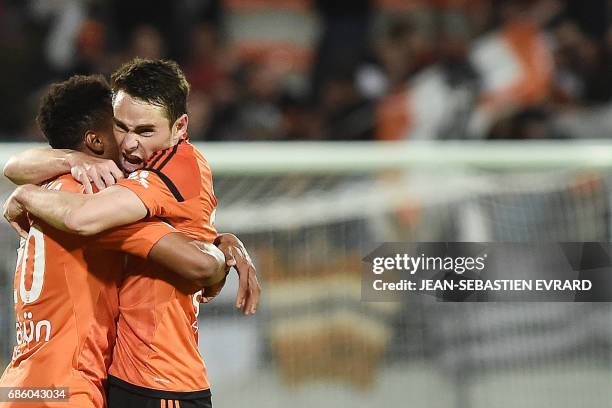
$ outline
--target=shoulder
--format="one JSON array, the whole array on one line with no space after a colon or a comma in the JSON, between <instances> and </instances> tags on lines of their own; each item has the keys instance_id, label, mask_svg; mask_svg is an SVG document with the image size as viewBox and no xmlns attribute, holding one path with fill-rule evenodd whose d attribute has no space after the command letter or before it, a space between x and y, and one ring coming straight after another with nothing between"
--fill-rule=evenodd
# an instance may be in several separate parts
<instances>
[{"instance_id":1,"label":"shoulder","mask_svg":"<svg viewBox=\"0 0 612 408\"><path fill-rule=\"evenodd\" d=\"M142 170L156 174L176 197L178 201L185 201L198 195L200 190L200 170L198 164L198 156L199 152L187 141L181 141L177 145L156 154L153 157Z\"/></svg>"}]
</instances>

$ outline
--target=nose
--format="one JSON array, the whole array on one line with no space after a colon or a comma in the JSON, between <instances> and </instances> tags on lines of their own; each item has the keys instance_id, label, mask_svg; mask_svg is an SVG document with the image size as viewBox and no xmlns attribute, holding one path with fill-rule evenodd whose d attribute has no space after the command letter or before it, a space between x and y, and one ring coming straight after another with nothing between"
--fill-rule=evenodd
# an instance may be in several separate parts
<instances>
[{"instance_id":1,"label":"nose","mask_svg":"<svg viewBox=\"0 0 612 408\"><path fill-rule=\"evenodd\" d=\"M127 132L127 133L123 141L123 149L128 151L131 152L135 151L138 147L139 143L138 142L138 137L132 132Z\"/></svg>"}]
</instances>

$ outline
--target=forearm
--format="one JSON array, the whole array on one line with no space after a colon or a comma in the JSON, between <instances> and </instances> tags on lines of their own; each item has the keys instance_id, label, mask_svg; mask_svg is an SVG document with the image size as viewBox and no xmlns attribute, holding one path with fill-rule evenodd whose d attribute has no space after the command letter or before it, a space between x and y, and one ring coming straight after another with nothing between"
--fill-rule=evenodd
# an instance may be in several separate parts
<instances>
[{"instance_id":1,"label":"forearm","mask_svg":"<svg viewBox=\"0 0 612 408\"><path fill-rule=\"evenodd\" d=\"M67 149L33 148L11 157L6 164L4 168L4 175L10 180L17 185L30 184L40 184L45 181L60 175L69 173L71 169L69 158L75 152Z\"/></svg>"},{"instance_id":2,"label":"forearm","mask_svg":"<svg viewBox=\"0 0 612 408\"><path fill-rule=\"evenodd\" d=\"M90 236L112 228L130 224L139 221L147 216L147 209L137 195L128 189L120 186L115 185L93 195L73 194L77 197L74 204L71 204L68 212L65 216L65 226L69 232L84 236ZM57 203L64 206L63 199Z\"/></svg>"},{"instance_id":3,"label":"forearm","mask_svg":"<svg viewBox=\"0 0 612 408\"><path fill-rule=\"evenodd\" d=\"M226 275L227 270L223 253L215 245L200 242L192 239L180 233L173 233L165 236L153 247L149 254L148 259L164 267L200 287L205 287L213 285L221 281Z\"/></svg>"},{"instance_id":4,"label":"forearm","mask_svg":"<svg viewBox=\"0 0 612 408\"><path fill-rule=\"evenodd\" d=\"M73 232L67 224L72 212L83 205L85 196L78 194L43 189L35 186L28 185L20 187L16 190L15 199L24 207L27 212L54 227L61 230L69 232Z\"/></svg>"},{"instance_id":5,"label":"forearm","mask_svg":"<svg viewBox=\"0 0 612 408\"><path fill-rule=\"evenodd\" d=\"M137 196L128 189L118 186L113 186L93 195L89 195L46 189L31 185L25 185L17 188L9 200L14 200L27 212L56 228L67 232L84 236L90 236L109 229L138 221L147 216L147 209Z\"/></svg>"}]
</instances>

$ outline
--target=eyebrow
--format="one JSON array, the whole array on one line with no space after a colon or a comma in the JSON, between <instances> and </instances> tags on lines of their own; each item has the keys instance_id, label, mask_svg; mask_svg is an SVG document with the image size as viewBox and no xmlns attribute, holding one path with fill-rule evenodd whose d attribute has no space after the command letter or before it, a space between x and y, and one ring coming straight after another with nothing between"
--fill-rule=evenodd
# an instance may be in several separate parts
<instances>
[{"instance_id":1,"label":"eyebrow","mask_svg":"<svg viewBox=\"0 0 612 408\"><path fill-rule=\"evenodd\" d=\"M118 119L114 117L113 118L113 122L117 125L121 127L128 128L128 126L124 123Z\"/></svg>"},{"instance_id":2,"label":"eyebrow","mask_svg":"<svg viewBox=\"0 0 612 408\"><path fill-rule=\"evenodd\" d=\"M155 129L155 125L153 124L143 124L135 127L134 131L136 132L140 132L149 130L153 130Z\"/></svg>"},{"instance_id":3,"label":"eyebrow","mask_svg":"<svg viewBox=\"0 0 612 408\"><path fill-rule=\"evenodd\" d=\"M134 132L141 132L149 130L153 130L156 128L155 124L140 124L134 128ZM128 126L117 118L113 117L114 123L118 126L129 130L129 126Z\"/></svg>"}]
</instances>

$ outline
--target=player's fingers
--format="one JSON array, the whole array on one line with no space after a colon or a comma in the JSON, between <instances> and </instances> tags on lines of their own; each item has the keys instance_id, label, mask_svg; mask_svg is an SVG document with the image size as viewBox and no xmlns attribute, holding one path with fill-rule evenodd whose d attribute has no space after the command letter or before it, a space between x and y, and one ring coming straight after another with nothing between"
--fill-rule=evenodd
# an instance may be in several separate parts
<instances>
[{"instance_id":1,"label":"player's fingers","mask_svg":"<svg viewBox=\"0 0 612 408\"><path fill-rule=\"evenodd\" d=\"M114 179L118 181L119 180L124 178L124 174L123 173L113 161L110 161L110 165L109 163L110 168L110 172Z\"/></svg>"},{"instance_id":2,"label":"player's fingers","mask_svg":"<svg viewBox=\"0 0 612 408\"><path fill-rule=\"evenodd\" d=\"M72 176L81 184L83 185L85 193L88 194L92 194L93 192L92 186L88 176L82 169L74 168L71 171Z\"/></svg>"},{"instance_id":3,"label":"player's fingers","mask_svg":"<svg viewBox=\"0 0 612 408\"><path fill-rule=\"evenodd\" d=\"M256 313L258 305L260 300L261 292L261 287L258 281L258 279L256 275L255 274L253 278L254 280L254 286L253 284L254 289L254 293L253 297L254 297L253 303L252 314Z\"/></svg>"},{"instance_id":4,"label":"player's fingers","mask_svg":"<svg viewBox=\"0 0 612 408\"><path fill-rule=\"evenodd\" d=\"M241 307L245 315L249 314L252 308L252 298L249 283L249 276L255 269L245 249L239 246L235 249L238 252L236 269L239 271L239 276L241 280L243 292L242 293Z\"/></svg>"},{"instance_id":5,"label":"player's fingers","mask_svg":"<svg viewBox=\"0 0 612 408\"><path fill-rule=\"evenodd\" d=\"M99 190L103 190L105 187L104 183L102 179L96 169L92 167L89 171L88 173L89 177L93 182L98 189Z\"/></svg>"},{"instance_id":6,"label":"player's fingers","mask_svg":"<svg viewBox=\"0 0 612 408\"><path fill-rule=\"evenodd\" d=\"M248 275L249 268L248 270L247 268L247 291L245 295L245 300L243 308L243 311L244 315L249 315L251 310L253 298L252 297L252 291L250 286L251 282L251 280Z\"/></svg>"},{"instance_id":7,"label":"player's fingers","mask_svg":"<svg viewBox=\"0 0 612 408\"><path fill-rule=\"evenodd\" d=\"M247 269L248 273L247 274L248 277L247 282L248 285L243 310L244 315L249 315L251 312L253 305L253 288L251 287L252 283L252 279L249 275L250 273L250 269Z\"/></svg>"},{"instance_id":8,"label":"player's fingers","mask_svg":"<svg viewBox=\"0 0 612 408\"><path fill-rule=\"evenodd\" d=\"M243 308L245 303L245 299L247 294L248 284L248 268L244 268L244 265L238 262L235 268L237 270L239 278L239 283L236 300L236 308Z\"/></svg>"},{"instance_id":9,"label":"player's fingers","mask_svg":"<svg viewBox=\"0 0 612 408\"><path fill-rule=\"evenodd\" d=\"M91 183L89 179L90 178L85 175L83 175L79 182L83 185L85 193L88 194L93 194L93 189Z\"/></svg>"},{"instance_id":10,"label":"player's fingers","mask_svg":"<svg viewBox=\"0 0 612 408\"><path fill-rule=\"evenodd\" d=\"M256 272L254 268L249 268L249 290L248 301L246 309L246 314L255 314L256 312L260 297L261 288L257 279Z\"/></svg>"},{"instance_id":11,"label":"player's fingers","mask_svg":"<svg viewBox=\"0 0 612 408\"><path fill-rule=\"evenodd\" d=\"M116 183L115 179L111 173L108 169L104 169L99 172L99 174L105 187L109 187L115 184Z\"/></svg>"},{"instance_id":12,"label":"player's fingers","mask_svg":"<svg viewBox=\"0 0 612 408\"><path fill-rule=\"evenodd\" d=\"M239 286L238 293L239 301L237 307L241 308L246 311L247 300L249 295L248 288L249 290L248 271L248 265L246 265L242 262L238 262L235 268L238 272L239 276Z\"/></svg>"}]
</instances>

